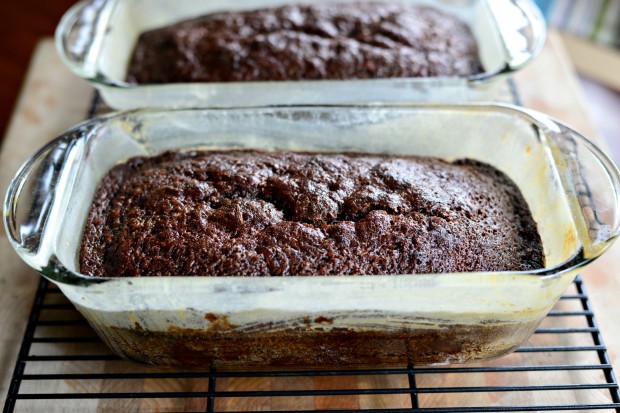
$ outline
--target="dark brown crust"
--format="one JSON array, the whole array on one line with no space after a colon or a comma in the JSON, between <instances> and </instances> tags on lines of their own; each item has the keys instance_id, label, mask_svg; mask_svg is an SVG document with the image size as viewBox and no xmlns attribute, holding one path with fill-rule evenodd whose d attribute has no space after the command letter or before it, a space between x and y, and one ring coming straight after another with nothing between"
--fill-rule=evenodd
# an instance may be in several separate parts
<instances>
[{"instance_id":1,"label":"dark brown crust","mask_svg":"<svg viewBox=\"0 0 620 413\"><path fill-rule=\"evenodd\" d=\"M128 81L134 83L217 82L240 81L322 79L361 79L374 78L466 76L482 72L476 42L467 26L456 18L434 9L394 3L377 3L368 2L352 4L326 4L282 7L242 12L226 12L213 14L143 33L138 40L128 72Z\"/></svg>"},{"instance_id":2,"label":"dark brown crust","mask_svg":"<svg viewBox=\"0 0 620 413\"><path fill-rule=\"evenodd\" d=\"M536 328L540 320L529 322L467 325L463 324L447 325L437 328L431 328L360 331L344 329L324 329L316 323L309 323L302 327L270 332L268 328L259 332L235 331L234 327L199 330L172 328L164 332L146 331L139 327L106 329L105 334L101 334L122 357L145 363L160 365L198 366L222 369L238 369L280 367L303 368L354 368L378 366L399 366L473 362L501 356L512 351L526 340Z\"/></svg>"},{"instance_id":3,"label":"dark brown crust","mask_svg":"<svg viewBox=\"0 0 620 413\"><path fill-rule=\"evenodd\" d=\"M488 165L468 160L450 163L434 158L349 154L319 154L246 151L208 152L168 153L152 158L136 158L116 167L105 177L96 193L84 232L80 257L81 272L92 276L154 276L187 275L236 276L393 274L488 271L525 271L544 267L541 241L526 203L516 185L505 175Z\"/></svg>"}]
</instances>

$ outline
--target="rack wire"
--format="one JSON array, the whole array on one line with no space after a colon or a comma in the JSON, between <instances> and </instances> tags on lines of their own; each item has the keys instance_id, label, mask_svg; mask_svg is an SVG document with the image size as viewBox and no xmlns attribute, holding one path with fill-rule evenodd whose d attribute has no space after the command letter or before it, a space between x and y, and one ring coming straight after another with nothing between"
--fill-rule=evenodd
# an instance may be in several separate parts
<instances>
[{"instance_id":1,"label":"rack wire","mask_svg":"<svg viewBox=\"0 0 620 413\"><path fill-rule=\"evenodd\" d=\"M569 412L620 411L620 393L611 363L581 278L577 277L529 341L512 354L484 363L459 366L407 366L361 370L343 370L227 372L173 369L141 365L119 359L100 340L86 322L56 287L44 279L40 281L19 353L3 411L117 411L122 412L167 411L223 412L260 410L267 411L309 411L418 412ZM94 97L88 116L103 111L99 98ZM509 82L511 101L520 103L515 85Z\"/></svg>"},{"instance_id":2,"label":"rack wire","mask_svg":"<svg viewBox=\"0 0 620 413\"><path fill-rule=\"evenodd\" d=\"M18 357L4 411L65 411L77 408L108 411L198 411L205 412L266 410L271 411L301 411L430 412L436 413L451 412L620 411L620 392L587 295L581 279L577 279L528 342L514 353L491 362L460 366L382 368L365 370L343 370L240 372L177 370L144 366L121 360L109 351L55 286L41 280Z\"/></svg>"}]
</instances>

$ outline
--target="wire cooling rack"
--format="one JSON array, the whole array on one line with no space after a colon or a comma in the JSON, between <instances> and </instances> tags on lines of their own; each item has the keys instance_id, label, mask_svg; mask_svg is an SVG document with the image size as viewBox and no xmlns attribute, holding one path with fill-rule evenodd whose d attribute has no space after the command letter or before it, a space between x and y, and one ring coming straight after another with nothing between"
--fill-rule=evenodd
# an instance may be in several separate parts
<instances>
[{"instance_id":1,"label":"wire cooling rack","mask_svg":"<svg viewBox=\"0 0 620 413\"><path fill-rule=\"evenodd\" d=\"M249 372L183 371L145 366L121 360L110 352L56 287L44 280L40 282L15 369L4 411L165 411L190 411L211 412L263 410L268 411L454 412L620 411L620 394L611 364L581 279L578 278L529 341L513 354L485 363L452 367L408 367L384 369L333 371L329 370Z\"/></svg>"},{"instance_id":2,"label":"wire cooling rack","mask_svg":"<svg viewBox=\"0 0 620 413\"><path fill-rule=\"evenodd\" d=\"M166 411L213 412L253 411L295 411L434 412L569 412L620 411L620 394L613 370L581 278L578 276L529 341L514 353L489 362L459 366L381 368L369 370L337 370L249 372L186 371L145 366L121 360L104 345L81 316L55 286L42 279L38 288L4 407L4 412L116 411L121 412ZM94 97L88 116L106 111L99 98ZM520 104L515 83L509 82L507 92L512 102Z\"/></svg>"}]
</instances>

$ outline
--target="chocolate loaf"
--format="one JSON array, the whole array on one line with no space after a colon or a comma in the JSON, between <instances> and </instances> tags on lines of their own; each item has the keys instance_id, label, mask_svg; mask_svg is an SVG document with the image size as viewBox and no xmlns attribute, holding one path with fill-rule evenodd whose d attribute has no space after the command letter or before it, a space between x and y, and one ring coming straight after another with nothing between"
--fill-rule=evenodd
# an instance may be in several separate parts
<instances>
[{"instance_id":1,"label":"chocolate loaf","mask_svg":"<svg viewBox=\"0 0 620 413\"><path fill-rule=\"evenodd\" d=\"M483 72L476 42L468 26L453 16L431 8L394 3L364 2L344 4L295 5L249 11L215 13L143 33L139 38L130 62L127 80L132 83L149 84L167 83L332 79L363 79L382 78L467 76Z\"/></svg>"},{"instance_id":2,"label":"chocolate loaf","mask_svg":"<svg viewBox=\"0 0 620 413\"><path fill-rule=\"evenodd\" d=\"M79 260L82 273L94 276L272 276L401 274L485 271L525 271L544 267L544 257L541 240L527 204L516 185L504 174L491 166L472 160L449 162L434 158L355 154L335 154L246 151L198 151L194 152L170 152L150 158L138 157L115 167L104 178L96 193L84 231Z\"/></svg>"}]
</instances>

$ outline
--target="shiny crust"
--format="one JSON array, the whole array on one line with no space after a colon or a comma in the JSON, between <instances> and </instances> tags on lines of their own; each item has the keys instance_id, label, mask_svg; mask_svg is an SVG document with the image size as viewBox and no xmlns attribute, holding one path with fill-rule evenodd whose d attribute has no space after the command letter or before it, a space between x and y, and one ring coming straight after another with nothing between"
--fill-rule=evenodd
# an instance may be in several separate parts
<instances>
[{"instance_id":1,"label":"shiny crust","mask_svg":"<svg viewBox=\"0 0 620 413\"><path fill-rule=\"evenodd\" d=\"M216 13L144 33L139 38L128 72L128 82L145 84L154 83L252 81L318 79L362 79L375 78L467 76L482 72L476 41L465 24L452 16L431 8L391 3L377 3L368 2L352 4L325 4L281 7L242 12L230 12Z\"/></svg>"}]
</instances>

